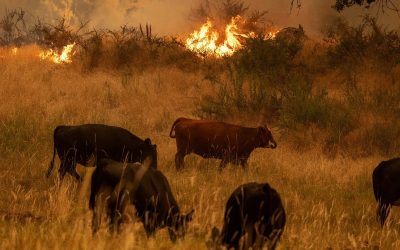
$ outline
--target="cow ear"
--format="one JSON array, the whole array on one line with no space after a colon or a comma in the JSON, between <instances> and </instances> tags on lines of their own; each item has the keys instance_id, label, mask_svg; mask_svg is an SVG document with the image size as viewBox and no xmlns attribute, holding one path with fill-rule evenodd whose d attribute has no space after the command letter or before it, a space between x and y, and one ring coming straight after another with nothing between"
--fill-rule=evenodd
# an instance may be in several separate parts
<instances>
[{"instance_id":1,"label":"cow ear","mask_svg":"<svg viewBox=\"0 0 400 250\"><path fill-rule=\"evenodd\" d=\"M149 145L152 145L150 138L146 138L144 142Z\"/></svg>"},{"instance_id":2,"label":"cow ear","mask_svg":"<svg viewBox=\"0 0 400 250\"><path fill-rule=\"evenodd\" d=\"M188 222L192 221L194 212L194 209L192 209L192 211L185 215L185 221Z\"/></svg>"},{"instance_id":3,"label":"cow ear","mask_svg":"<svg viewBox=\"0 0 400 250\"><path fill-rule=\"evenodd\" d=\"M270 189L270 185L268 183L264 183L262 187L263 192L265 193L269 193Z\"/></svg>"}]
</instances>

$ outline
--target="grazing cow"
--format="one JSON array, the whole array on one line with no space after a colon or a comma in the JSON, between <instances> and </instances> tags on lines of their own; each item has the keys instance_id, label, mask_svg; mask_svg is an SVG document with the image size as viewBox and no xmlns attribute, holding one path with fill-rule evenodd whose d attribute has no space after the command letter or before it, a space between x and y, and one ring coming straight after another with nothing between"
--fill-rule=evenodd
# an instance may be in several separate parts
<instances>
[{"instance_id":1,"label":"grazing cow","mask_svg":"<svg viewBox=\"0 0 400 250\"><path fill-rule=\"evenodd\" d=\"M377 216L382 227L384 225L385 221L389 214L391 206L400 206L400 158L395 158L386 161L382 161L374 170L372 176L373 187L375 198L378 203L377 210Z\"/></svg>"},{"instance_id":2,"label":"grazing cow","mask_svg":"<svg viewBox=\"0 0 400 250\"><path fill-rule=\"evenodd\" d=\"M97 231L100 225L101 215L101 211L105 206L107 209L107 213L110 218L110 227L118 226L122 221L120 215L125 213L127 206L131 204L135 206L136 210L136 214L140 219L148 236L154 235L156 229L167 227L171 240L174 241L178 238L183 238L187 228L188 222L192 220L193 211L187 214L182 214L176 201L172 193L167 179L159 170L148 167L150 160L146 160L144 164L133 163L127 164L118 162L108 159L102 159L99 163L92 176L90 200L89 201L89 206L93 211L93 232Z\"/></svg>"},{"instance_id":3,"label":"grazing cow","mask_svg":"<svg viewBox=\"0 0 400 250\"><path fill-rule=\"evenodd\" d=\"M201 120L196 120L184 118L178 118L172 126L170 133L170 138L176 138L177 152L175 156L175 161L177 170L183 169L184 163L184 158L186 154L194 153L205 158L212 158L221 159L220 168L224 168L226 164L230 162L241 165L244 169L247 165L247 161L252 151L256 148L262 147L265 148L276 148L277 144L273 138L271 131L266 126L254 128L243 127L222 122Z\"/></svg>"},{"instance_id":4,"label":"grazing cow","mask_svg":"<svg viewBox=\"0 0 400 250\"><path fill-rule=\"evenodd\" d=\"M91 159L94 157L96 163L99 159L108 158L118 161L135 162L143 162L146 157L152 157L152 167L157 168L157 154L156 145L152 145L149 138L143 140L129 132L128 130L118 127L99 124L86 124L75 126L57 126L54 131L54 144L53 157L47 172L47 177L50 177L54 164L55 153L57 153L61 161L59 172L60 180L64 177L67 172L79 180L82 180L76 171L76 163L80 164L84 166L88 166Z\"/></svg>"},{"instance_id":5,"label":"grazing cow","mask_svg":"<svg viewBox=\"0 0 400 250\"><path fill-rule=\"evenodd\" d=\"M250 246L253 249L262 249L265 243L268 243L268 249L275 249L277 243L284 229L286 221L285 211L278 193L266 183L262 184L256 183L248 183L238 187L232 194L227 202L224 217L224 223L222 231L219 235L219 229L214 228L212 234L214 243L221 244L227 247L227 249L248 249ZM243 238L242 245L240 245L241 238Z\"/></svg>"}]
</instances>

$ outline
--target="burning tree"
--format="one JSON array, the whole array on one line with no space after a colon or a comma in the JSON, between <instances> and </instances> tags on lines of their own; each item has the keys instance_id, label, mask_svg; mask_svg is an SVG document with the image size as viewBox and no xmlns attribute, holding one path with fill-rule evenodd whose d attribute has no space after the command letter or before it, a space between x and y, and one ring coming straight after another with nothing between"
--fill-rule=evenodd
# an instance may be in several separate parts
<instances>
[{"instance_id":1,"label":"burning tree","mask_svg":"<svg viewBox=\"0 0 400 250\"><path fill-rule=\"evenodd\" d=\"M242 48L246 39L261 36L265 39L273 39L279 30L271 24L265 25L265 17L266 11L254 11L247 15L250 7L244 4L243 1L228 0L211 2L207 0L204 0L197 9L192 10L191 16L193 20L204 22L200 29L192 32L186 40L186 48L201 55L214 55L218 57L226 56L230 56L238 50Z\"/></svg>"}]
</instances>

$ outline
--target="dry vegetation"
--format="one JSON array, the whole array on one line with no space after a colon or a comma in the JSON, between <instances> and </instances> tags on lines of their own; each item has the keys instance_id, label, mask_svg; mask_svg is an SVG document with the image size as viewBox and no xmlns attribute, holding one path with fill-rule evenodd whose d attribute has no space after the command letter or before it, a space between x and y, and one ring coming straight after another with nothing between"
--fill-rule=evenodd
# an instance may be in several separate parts
<instances>
[{"instance_id":1,"label":"dry vegetation","mask_svg":"<svg viewBox=\"0 0 400 250\"><path fill-rule=\"evenodd\" d=\"M281 193L288 217L286 227L279 245L279 249L400 249L400 211L394 209L391 218L382 230L375 218L375 205L371 182L372 169L384 158L394 156L400 147L397 139L400 134L399 101L400 50L398 33L377 29L373 20L367 19L364 27L351 28L339 20L327 32L327 41L320 43L289 34L270 42L254 39L232 59L216 60L208 58L200 59L173 43L148 39L148 35L138 40L129 31L125 37L123 30L105 38L100 33L91 33L90 38L80 41L81 51L75 55L72 65L58 65L38 59L39 48L35 46L22 46L14 56L9 46L0 49L0 191L0 249L62 249L71 248L94 249L204 249L213 225L221 228L224 205L231 192L240 184L251 181L268 182ZM128 223L121 234L111 236L104 227L97 236L91 234L91 214L88 208L88 185L91 170L81 168L86 180L80 185L69 177L60 185L54 175L48 180L44 177L52 152L52 131L57 124L102 123L124 127L141 137L149 137L158 145L159 167L167 176L183 212L195 208L195 216L186 238L175 245L171 243L165 230L159 231L155 238L147 239L140 223ZM177 174L174 166L175 142L168 137L171 124L179 116L212 117L248 126L256 126L267 121L272 127L278 146L275 150L259 149L252 154L247 172L233 165L219 173L218 161L202 159L192 155L186 158L186 170Z\"/></svg>"}]
</instances>

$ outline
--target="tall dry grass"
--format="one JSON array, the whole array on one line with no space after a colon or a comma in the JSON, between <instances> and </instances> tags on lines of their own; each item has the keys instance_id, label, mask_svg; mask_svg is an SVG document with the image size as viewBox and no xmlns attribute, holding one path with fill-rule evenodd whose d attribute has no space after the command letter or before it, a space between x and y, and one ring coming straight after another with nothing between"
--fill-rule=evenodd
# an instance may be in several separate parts
<instances>
[{"instance_id":1,"label":"tall dry grass","mask_svg":"<svg viewBox=\"0 0 400 250\"><path fill-rule=\"evenodd\" d=\"M7 48L0 51L0 191L0 249L165 249L205 249L213 225L221 227L225 203L232 191L240 184L253 181L270 183L281 194L288 217L286 228L279 244L279 249L398 249L400 245L399 231L400 213L395 208L387 225L382 230L375 219L375 205L371 183L371 171L382 159L378 156L371 156L354 160L339 156L333 160L325 158L321 152L319 144L312 145L315 150L299 153L290 149L288 140L275 131L278 149L258 149L251 156L248 170L244 171L236 166L230 166L220 174L217 160L204 160L199 157L191 155L186 158L186 170L176 173L174 165L175 142L168 137L170 126L178 116L191 116L203 93L211 91L200 73L188 73L172 67L153 68L143 72L127 74L119 71L94 71L90 73L82 73L77 65L57 65L37 59L38 48L27 47L19 50L15 57ZM149 137L158 145L159 167L168 178L175 196L183 211L195 210L195 215L186 238L174 245L170 241L165 230L158 231L155 238L146 238L141 224L137 222L126 225L122 233L115 235L108 233L105 227L96 235L91 234L91 214L88 208L88 183L91 169L79 168L80 172L85 175L85 180L81 185L67 177L63 183L58 183L54 174L49 180L44 177L52 152L52 131L57 124L79 124L83 123L102 123L125 127L142 138ZM243 120L236 120L243 125L247 123Z\"/></svg>"}]
</instances>

